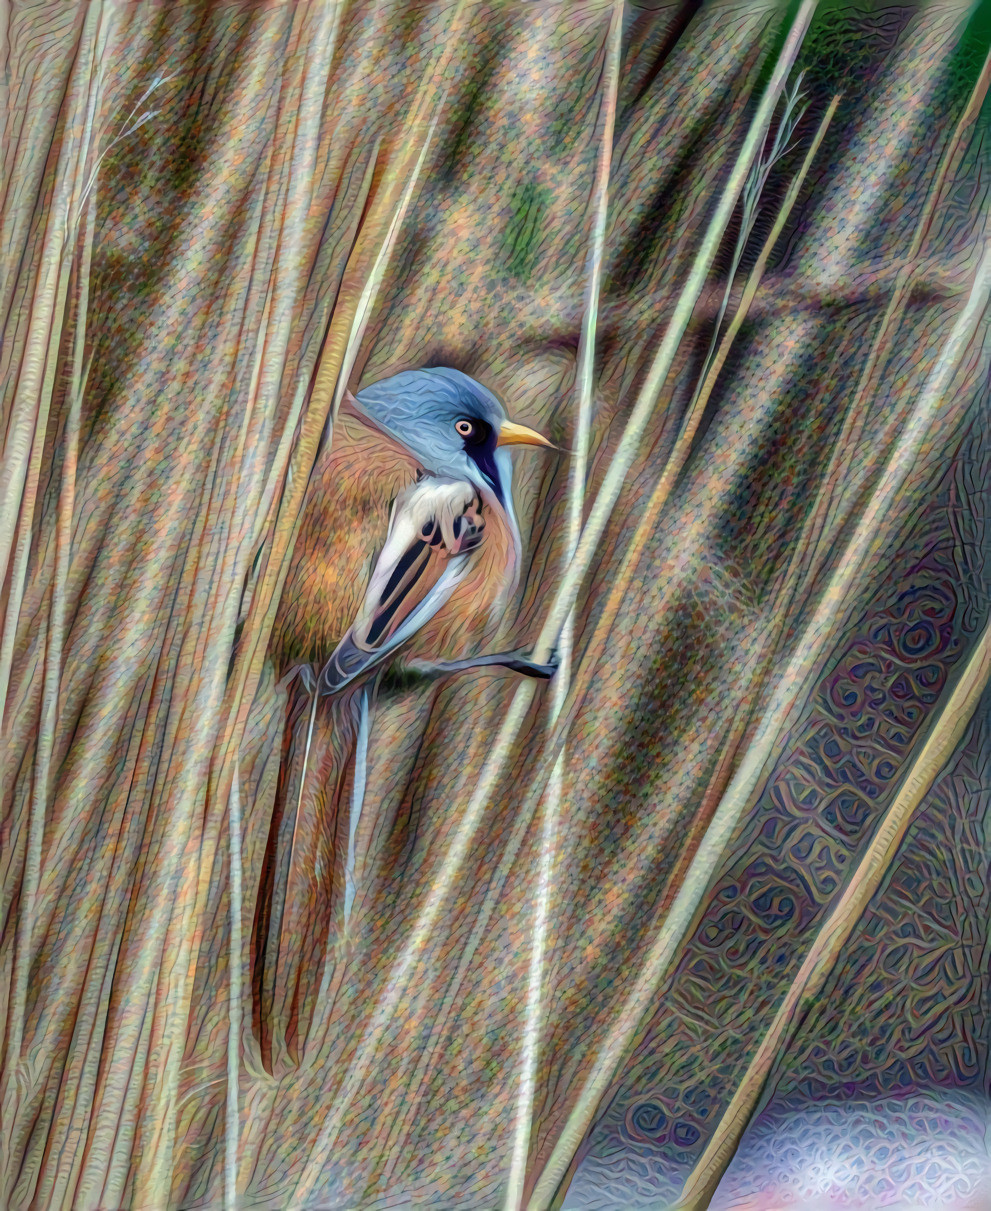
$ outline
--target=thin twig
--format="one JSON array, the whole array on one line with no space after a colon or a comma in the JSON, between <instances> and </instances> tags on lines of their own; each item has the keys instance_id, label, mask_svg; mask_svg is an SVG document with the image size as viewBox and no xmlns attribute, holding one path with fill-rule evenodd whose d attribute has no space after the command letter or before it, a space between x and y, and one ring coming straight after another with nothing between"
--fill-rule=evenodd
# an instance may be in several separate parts
<instances>
[{"instance_id":1,"label":"thin twig","mask_svg":"<svg viewBox=\"0 0 991 1211\"><path fill-rule=\"evenodd\" d=\"M790 138L807 107L799 104L801 99L800 86L804 73L799 73L794 83L784 94L783 114L777 128L771 149L754 162L744 187L741 223L727 275L725 287L713 327L710 343L699 374L700 386L689 408L690 413L696 411L698 397L702 394L701 387L707 380L716 355L721 326L732 295L737 272L755 223L762 194L775 163L782 158L786 150L782 145ZM822 133L820 133L796 180L802 181ZM794 201L793 196L790 205L786 200L777 217L789 213ZM823 132L835 109L834 103L819 130ZM719 346L720 350L727 348L729 343L724 340ZM755 279L752 271L749 280Z\"/></svg>"}]
</instances>

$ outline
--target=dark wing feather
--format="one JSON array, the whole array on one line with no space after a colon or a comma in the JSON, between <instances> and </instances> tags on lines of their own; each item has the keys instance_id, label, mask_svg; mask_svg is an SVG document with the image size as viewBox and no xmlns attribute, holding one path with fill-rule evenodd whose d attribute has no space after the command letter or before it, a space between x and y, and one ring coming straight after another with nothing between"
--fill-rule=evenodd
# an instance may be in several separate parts
<instances>
[{"instance_id":1,"label":"dark wing feather","mask_svg":"<svg viewBox=\"0 0 991 1211\"><path fill-rule=\"evenodd\" d=\"M323 695L336 692L415 634L445 603L461 577L466 556L481 540L483 525L480 502L472 484L428 477L407 489L396 502L386 543L374 568L362 610L322 670L318 688Z\"/></svg>"}]
</instances>

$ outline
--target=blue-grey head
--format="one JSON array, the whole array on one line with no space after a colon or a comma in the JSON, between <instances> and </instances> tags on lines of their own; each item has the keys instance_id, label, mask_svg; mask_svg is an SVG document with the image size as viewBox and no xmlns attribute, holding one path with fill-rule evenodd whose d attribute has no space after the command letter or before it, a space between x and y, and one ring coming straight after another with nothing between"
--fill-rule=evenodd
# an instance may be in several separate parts
<instances>
[{"instance_id":1,"label":"blue-grey head","mask_svg":"<svg viewBox=\"0 0 991 1211\"><path fill-rule=\"evenodd\" d=\"M519 443L553 448L550 442L536 431L509 421L501 403L491 391L462 372L449 368L432 368L404 372L365 387L354 396L361 411L376 426L406 447L429 473L472 482L484 498L495 499L513 521L512 492L512 465L507 447Z\"/></svg>"}]
</instances>

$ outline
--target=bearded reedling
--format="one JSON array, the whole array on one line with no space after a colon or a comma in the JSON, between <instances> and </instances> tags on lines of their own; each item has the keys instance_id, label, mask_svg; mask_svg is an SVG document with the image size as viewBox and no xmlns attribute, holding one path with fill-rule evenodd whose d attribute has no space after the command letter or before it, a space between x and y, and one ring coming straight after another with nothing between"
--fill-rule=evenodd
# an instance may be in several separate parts
<instances>
[{"instance_id":1,"label":"bearded reedling","mask_svg":"<svg viewBox=\"0 0 991 1211\"><path fill-rule=\"evenodd\" d=\"M344 879L343 922L348 923L355 894L355 835L363 799L369 711L378 676L392 666L420 676L438 676L486 666L502 666L529 677L551 678L557 665L534 663L523 650L471 656L497 625L517 582L521 542L513 506L511 445L556 448L538 432L508 420L500 400L484 386L456 369L436 368L404 372L344 396L328 453L315 470L275 625L272 651L280 675L295 667L311 698L310 735L318 705L331 716L323 751L334 750L322 769L312 768L304 777L333 782L316 814L329 814L325 803L343 790L342 767L353 750L354 766ZM328 822L300 821L284 813L269 853L277 884L304 877L310 890L293 901L306 914L309 897L327 900L326 886L319 891L312 876L292 874L298 845L314 853L315 833L333 831ZM289 905L278 895L260 944L280 952L288 945L278 924ZM326 904L319 925L330 928Z\"/></svg>"}]
</instances>

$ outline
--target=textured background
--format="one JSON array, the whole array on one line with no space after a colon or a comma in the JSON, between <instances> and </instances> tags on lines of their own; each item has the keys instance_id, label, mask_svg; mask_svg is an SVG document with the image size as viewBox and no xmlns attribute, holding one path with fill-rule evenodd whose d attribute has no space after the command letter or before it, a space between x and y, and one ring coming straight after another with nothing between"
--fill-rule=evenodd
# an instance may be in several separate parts
<instances>
[{"instance_id":1,"label":"textured background","mask_svg":"<svg viewBox=\"0 0 991 1211\"><path fill-rule=\"evenodd\" d=\"M514 683L499 673L391 694L375 713L354 937L333 956L309 1055L262 1055L251 996L251 940L289 697L263 658L266 594L315 458L327 402L306 392L325 338L330 363L364 282L431 112L438 125L360 346L351 385L429 361L464 368L500 394L512 415L569 444L610 7L597 3L21 4L7 16L2 375L6 474L25 469L12 517L21 528L3 591L9 664L2 770L4 1200L12 1208L222 1206L230 979L230 753L237 749L243 838L241 1205L285 1207L334 1107L342 1128L306 1206L501 1208L511 1165L540 834L535 820L513 862L500 865L538 764L549 695L542 689L460 874L371 1053L361 1042L440 868ZM719 799L767 708L775 675L796 645L969 290L986 224L988 104L963 136L889 344L866 393L857 382L939 166L991 46L988 4L871 5L822 0L798 58L808 105L790 151L773 169L743 266L748 269L833 94L843 96L599 659L583 662L583 649L684 416L722 295L738 217L721 248L579 601L578 712L567 742L564 813L527 1189L546 1161ZM567 1207L667 1207L675 1197L988 614L988 330L984 319L907 482L890 507L692 928L607 1090L571 1169ZM838 1192L872 1206L981 1206L987 1069L987 699L771 1080L774 1097L752 1126L715 1205L781 1207ZM770 2L626 5L596 375L589 495L599 485L770 71L783 11ZM515 464L526 568L503 634L516 647L536 635L560 567L567 466L524 452ZM246 615L262 646L228 678L237 622ZM357 1055L362 1079L342 1098Z\"/></svg>"}]
</instances>

